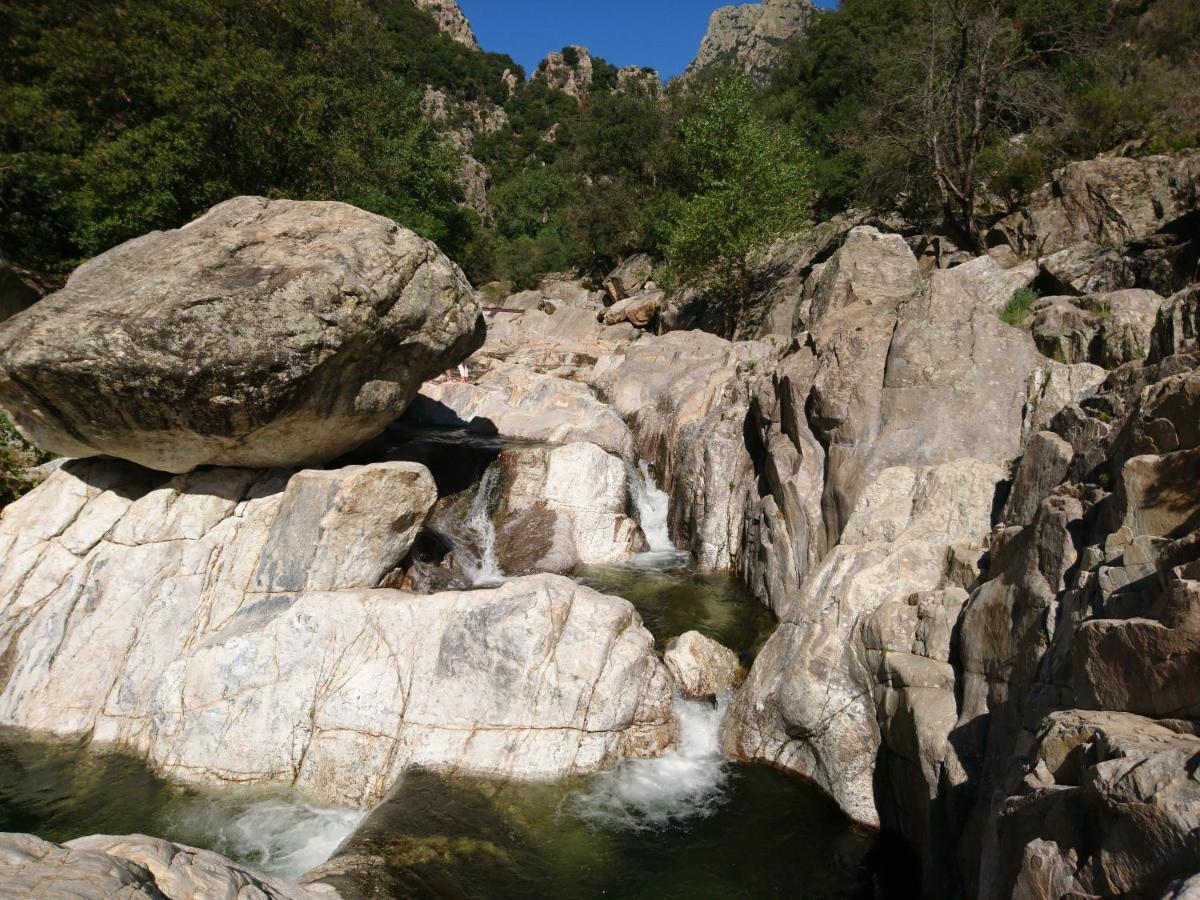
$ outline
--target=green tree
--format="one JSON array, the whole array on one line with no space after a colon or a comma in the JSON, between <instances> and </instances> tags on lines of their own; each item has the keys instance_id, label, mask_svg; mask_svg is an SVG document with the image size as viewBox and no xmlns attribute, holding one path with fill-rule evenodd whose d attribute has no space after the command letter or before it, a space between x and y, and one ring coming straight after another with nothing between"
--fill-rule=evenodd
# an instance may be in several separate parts
<instances>
[{"instance_id":1,"label":"green tree","mask_svg":"<svg viewBox=\"0 0 1200 900\"><path fill-rule=\"evenodd\" d=\"M676 149L679 179L689 191L667 233L666 256L670 273L680 283L702 287L720 304L730 333L733 329L755 257L774 240L808 227L812 196L811 154L801 148L795 135L772 127L754 110L750 83L740 75L723 75L706 86L694 101L694 107L679 123Z\"/></svg>"},{"instance_id":2,"label":"green tree","mask_svg":"<svg viewBox=\"0 0 1200 900\"><path fill-rule=\"evenodd\" d=\"M180 226L213 204L238 194L341 200L393 217L453 251L468 238L471 221L458 207L457 158L420 115L418 94L400 79L401 62L381 21L355 0L276 0L270 3L213 0L60 0L54 3L0 0L5 39L0 44L0 253L29 268L60 275L86 257L148 230Z\"/></svg>"}]
</instances>

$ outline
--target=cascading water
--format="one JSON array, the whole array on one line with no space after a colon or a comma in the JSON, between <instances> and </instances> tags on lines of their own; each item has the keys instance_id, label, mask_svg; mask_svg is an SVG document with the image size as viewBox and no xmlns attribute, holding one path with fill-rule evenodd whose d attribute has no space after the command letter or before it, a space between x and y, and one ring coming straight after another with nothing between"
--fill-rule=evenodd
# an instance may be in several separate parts
<instances>
[{"instance_id":1,"label":"cascading water","mask_svg":"<svg viewBox=\"0 0 1200 900\"><path fill-rule=\"evenodd\" d=\"M649 545L649 552L633 558L628 563L638 568L657 568L675 565L688 558L688 554L676 548L671 538L668 525L670 498L656 483L647 461L641 460L636 468L628 466L628 478L631 492L637 511L639 523Z\"/></svg>"},{"instance_id":2,"label":"cascading water","mask_svg":"<svg viewBox=\"0 0 1200 900\"><path fill-rule=\"evenodd\" d=\"M495 528L490 516L491 497L499 481L500 469L494 465L487 469L480 483L467 515L466 526L475 545L476 559L464 561L463 569L476 587L493 587L504 583L507 579L499 564L497 553Z\"/></svg>"},{"instance_id":3,"label":"cascading water","mask_svg":"<svg viewBox=\"0 0 1200 900\"><path fill-rule=\"evenodd\" d=\"M626 760L614 769L597 776L587 789L569 796L564 803L564 811L594 826L625 831L658 831L692 819L710 816L719 809L727 797L728 766L719 749L719 731L728 698L723 698L715 705L701 701L676 700L676 711L682 726L681 738L677 747L659 758L643 760Z\"/></svg>"},{"instance_id":4,"label":"cascading water","mask_svg":"<svg viewBox=\"0 0 1200 900\"><path fill-rule=\"evenodd\" d=\"M194 841L238 860L267 875L293 879L326 861L364 818L364 813L351 810L318 808L293 798L266 798L236 810L231 810L229 797L222 796L208 801L199 800L186 804L171 815L170 822L177 839Z\"/></svg>"}]
</instances>

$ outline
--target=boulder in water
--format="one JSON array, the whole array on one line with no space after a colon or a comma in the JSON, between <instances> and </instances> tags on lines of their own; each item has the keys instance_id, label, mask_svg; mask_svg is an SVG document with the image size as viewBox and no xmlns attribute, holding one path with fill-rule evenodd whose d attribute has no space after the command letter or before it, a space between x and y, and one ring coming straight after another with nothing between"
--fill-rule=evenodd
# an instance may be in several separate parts
<instances>
[{"instance_id":1,"label":"boulder in water","mask_svg":"<svg viewBox=\"0 0 1200 900\"><path fill-rule=\"evenodd\" d=\"M736 689L746 677L735 652L696 631L691 631L670 640L663 658L681 692L688 698L699 699L710 698Z\"/></svg>"},{"instance_id":2,"label":"boulder in water","mask_svg":"<svg viewBox=\"0 0 1200 900\"><path fill-rule=\"evenodd\" d=\"M240 197L221 204L182 229L145 235L106 252L77 269L64 288L0 326L0 402L29 439L46 450L73 457L114 456L176 474L203 465L270 467L326 462L375 436L407 407L423 381L463 359L481 344L484 332L477 298L460 270L432 244L387 219L344 204Z\"/></svg>"}]
</instances>

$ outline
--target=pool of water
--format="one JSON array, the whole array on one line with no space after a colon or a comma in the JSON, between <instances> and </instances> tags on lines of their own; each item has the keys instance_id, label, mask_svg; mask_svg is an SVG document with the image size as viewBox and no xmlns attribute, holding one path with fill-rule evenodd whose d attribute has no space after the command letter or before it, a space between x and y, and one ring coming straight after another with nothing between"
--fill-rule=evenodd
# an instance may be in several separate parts
<instances>
[{"instance_id":1,"label":"pool of water","mask_svg":"<svg viewBox=\"0 0 1200 900\"><path fill-rule=\"evenodd\" d=\"M672 637L695 630L735 651L747 666L775 627L775 620L768 609L752 597L743 583L728 575L702 573L696 570L687 554L660 551L640 555L620 565L584 567L575 576L580 582L601 592L623 597L635 605L661 651Z\"/></svg>"},{"instance_id":2,"label":"pool of water","mask_svg":"<svg viewBox=\"0 0 1200 900\"><path fill-rule=\"evenodd\" d=\"M123 754L94 752L75 742L49 742L0 729L0 832L28 832L59 843L89 834L145 834L218 851L265 874L293 878L324 861L364 818L361 812L317 807L290 790L200 789L178 785L155 775L142 761Z\"/></svg>"},{"instance_id":3,"label":"pool of water","mask_svg":"<svg viewBox=\"0 0 1200 900\"><path fill-rule=\"evenodd\" d=\"M509 783L410 772L325 868L325 878L349 896L436 898L746 898L768 897L847 898L891 896L872 855L873 837L851 828L836 806L807 784L767 768L732 764L720 758L715 737L721 711L709 704L680 702L685 732L681 747L661 759L627 762L598 776L548 785Z\"/></svg>"}]
</instances>

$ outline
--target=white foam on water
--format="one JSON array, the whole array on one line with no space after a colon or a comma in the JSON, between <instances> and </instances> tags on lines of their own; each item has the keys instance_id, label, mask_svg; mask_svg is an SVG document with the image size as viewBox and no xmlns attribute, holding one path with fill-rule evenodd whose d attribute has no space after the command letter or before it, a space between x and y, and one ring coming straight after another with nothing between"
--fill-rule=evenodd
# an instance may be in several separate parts
<instances>
[{"instance_id":1,"label":"white foam on water","mask_svg":"<svg viewBox=\"0 0 1200 900\"><path fill-rule=\"evenodd\" d=\"M657 486L646 460L640 460L636 470L630 467L629 480L634 501L637 507L639 523L648 543L651 553L669 553L674 554L678 552L670 536L668 524L669 508L669 496Z\"/></svg>"},{"instance_id":2,"label":"white foam on water","mask_svg":"<svg viewBox=\"0 0 1200 900\"><path fill-rule=\"evenodd\" d=\"M268 876L292 879L325 862L364 818L364 813L353 810L320 808L296 799L272 798L233 807L229 799L212 798L190 804L175 815L173 825L184 842L199 842Z\"/></svg>"},{"instance_id":3,"label":"white foam on water","mask_svg":"<svg viewBox=\"0 0 1200 900\"><path fill-rule=\"evenodd\" d=\"M729 777L728 765L719 750L719 730L728 698L723 698L715 706L707 702L676 699L676 711L682 726L681 740L676 748L656 759L624 761L614 769L596 776L587 788L571 795L564 801L563 811L599 828L628 831L660 831L690 820L713 815L726 800Z\"/></svg>"},{"instance_id":4,"label":"white foam on water","mask_svg":"<svg viewBox=\"0 0 1200 900\"><path fill-rule=\"evenodd\" d=\"M495 527L488 513L492 494L499 481L500 469L494 465L485 472L468 512L466 526L474 541L477 554L476 559L464 561L463 569L476 587L493 587L504 583L507 579L498 562Z\"/></svg>"}]
</instances>

